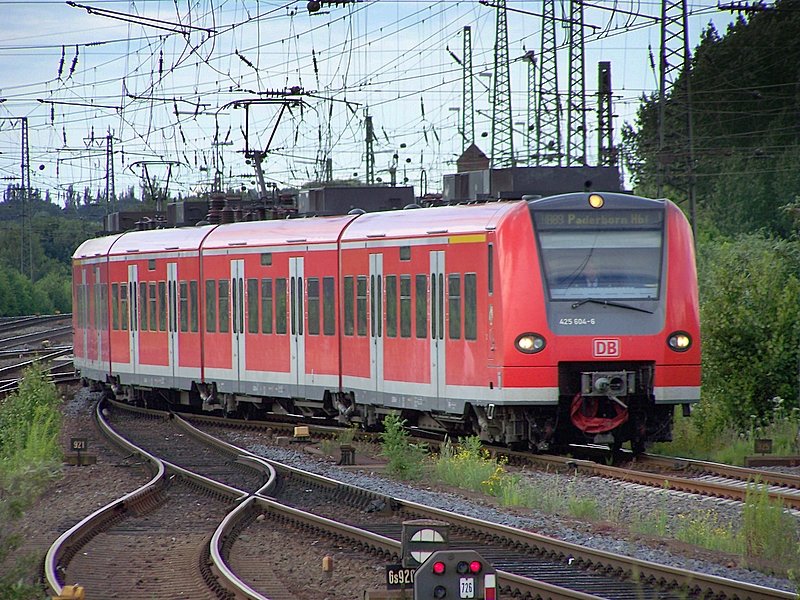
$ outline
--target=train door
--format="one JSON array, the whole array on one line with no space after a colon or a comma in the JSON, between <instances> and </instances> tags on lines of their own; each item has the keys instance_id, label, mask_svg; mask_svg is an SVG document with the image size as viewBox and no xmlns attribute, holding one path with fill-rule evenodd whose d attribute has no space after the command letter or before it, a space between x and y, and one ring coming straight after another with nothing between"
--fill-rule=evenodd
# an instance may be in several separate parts
<instances>
[{"instance_id":1,"label":"train door","mask_svg":"<svg viewBox=\"0 0 800 600\"><path fill-rule=\"evenodd\" d=\"M431 358L431 377L432 391L437 398L445 395L445 376L446 372L444 328L445 314L445 251L431 251L430 256L431 288L431 346L430 350Z\"/></svg>"},{"instance_id":2,"label":"train door","mask_svg":"<svg viewBox=\"0 0 800 600\"><path fill-rule=\"evenodd\" d=\"M246 361L244 325L244 260L231 260L231 301L232 339L232 376L236 382L235 387L236 391L241 392L241 383L244 373Z\"/></svg>"},{"instance_id":3,"label":"train door","mask_svg":"<svg viewBox=\"0 0 800 600\"><path fill-rule=\"evenodd\" d=\"M382 324L383 320L383 296L382 292L383 278L383 254L370 254L370 286L369 290L370 298L370 375L374 390L379 393L383 392L384 386L384 350Z\"/></svg>"},{"instance_id":4,"label":"train door","mask_svg":"<svg viewBox=\"0 0 800 600\"><path fill-rule=\"evenodd\" d=\"M83 267L80 271L81 275L81 284L78 291L79 321L81 325L83 357L88 364L89 356L88 346L89 328L89 308L87 288L87 269Z\"/></svg>"},{"instance_id":5,"label":"train door","mask_svg":"<svg viewBox=\"0 0 800 600\"><path fill-rule=\"evenodd\" d=\"M131 373L135 375L139 370L139 351L138 304L139 294L138 269L138 265L128 265L128 296L129 300L128 304L130 317L129 324L129 351L131 363Z\"/></svg>"},{"instance_id":6,"label":"train door","mask_svg":"<svg viewBox=\"0 0 800 600\"><path fill-rule=\"evenodd\" d=\"M104 345L103 341L104 333L104 325L107 313L107 308L102 301L104 296L101 280L101 269L99 265L94 267L94 283L93 288L94 292L95 312L94 310L95 320L95 327L94 331L96 338L96 356L98 368L103 368L104 350Z\"/></svg>"},{"instance_id":7,"label":"train door","mask_svg":"<svg viewBox=\"0 0 800 600\"><path fill-rule=\"evenodd\" d=\"M291 357L292 382L296 385L295 397L305 397L305 349L303 288L304 270L304 257L289 257L290 292L290 329L291 341L290 345Z\"/></svg>"},{"instance_id":8,"label":"train door","mask_svg":"<svg viewBox=\"0 0 800 600\"><path fill-rule=\"evenodd\" d=\"M168 354L169 356L170 374L173 378L177 376L179 367L178 321L177 276L177 263L167 263L168 321Z\"/></svg>"}]
</instances>

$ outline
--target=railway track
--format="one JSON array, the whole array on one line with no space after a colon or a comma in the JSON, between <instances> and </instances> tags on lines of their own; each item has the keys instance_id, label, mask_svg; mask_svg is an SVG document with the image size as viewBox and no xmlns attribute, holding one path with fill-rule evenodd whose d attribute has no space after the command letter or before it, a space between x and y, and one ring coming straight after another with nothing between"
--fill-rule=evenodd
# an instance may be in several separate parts
<instances>
[{"instance_id":1,"label":"railway track","mask_svg":"<svg viewBox=\"0 0 800 600\"><path fill-rule=\"evenodd\" d=\"M275 465L283 481L274 501L255 494L248 503L249 508L239 507L236 516L227 516L223 534L219 530L213 536L222 542L220 557L227 566L229 553L236 564L236 555L248 553L240 541L242 530L247 532L245 539L258 540L257 531L275 530L261 526L255 530L251 526L256 517L279 523L293 532L310 532L314 539L322 535L338 539L340 545L355 545L380 558L377 562L384 565L397 558L400 549L399 534L402 521L411 518L431 518L450 521L454 539L483 553L500 569L499 582L503 594L535 597L678 598L694 595L721 598L794 598L792 594L696 573L691 573L573 545L523 531L457 515L350 487L282 465ZM364 507L371 503L392 507L386 517L365 519ZM306 516L302 508L312 508L319 512L328 506L333 513L326 518ZM185 431L185 438L196 434L187 423L176 417L174 424ZM294 509L283 505L284 494L288 500L306 498L306 507L299 501ZM249 453L231 447L230 451L245 457ZM260 580L241 584L256 589ZM247 572L247 560L237 568ZM541 582L530 578L533 569L536 575ZM257 592L270 599L268 592ZM350 518L342 519L343 510ZM263 576L264 565L262 560L260 570ZM266 547L256 541L256 547Z\"/></svg>"},{"instance_id":2,"label":"railway track","mask_svg":"<svg viewBox=\"0 0 800 600\"><path fill-rule=\"evenodd\" d=\"M496 454L508 457L510 465L534 465L552 470L571 471L587 475L592 475L652 487L744 502L749 491L756 487L764 491L771 500L793 510L800 510L800 476L694 460L646 455L640 455L623 467L602 464L594 461L559 456L535 455L497 450Z\"/></svg>"},{"instance_id":3,"label":"railway track","mask_svg":"<svg viewBox=\"0 0 800 600\"><path fill-rule=\"evenodd\" d=\"M10 322L0 323L0 350L17 349L30 350L33 345L42 344L48 345L56 341L70 339L72 334L71 314L64 315L53 315L21 318Z\"/></svg>"},{"instance_id":4,"label":"railway track","mask_svg":"<svg viewBox=\"0 0 800 600\"><path fill-rule=\"evenodd\" d=\"M792 510L800 510L800 476L696 460L648 455L641 455L630 461L624 467L603 464L593 460L585 460L562 456L533 454L525 452L515 452L491 446L488 450L496 457L505 457L509 465L521 467L530 466L542 468L548 471L575 472L585 475L591 475L666 490L670 490L741 502L745 501L749 488L762 485L770 499ZM292 429L299 421L279 422L241 421L206 415L183 415L198 423L216 426L262 430L274 430L286 435L292 435ZM315 437L334 439L344 430L339 427L311 425L310 430ZM377 436L362 432L357 435L367 441L377 441ZM426 436L424 440L429 446L436 446L440 441Z\"/></svg>"}]
</instances>

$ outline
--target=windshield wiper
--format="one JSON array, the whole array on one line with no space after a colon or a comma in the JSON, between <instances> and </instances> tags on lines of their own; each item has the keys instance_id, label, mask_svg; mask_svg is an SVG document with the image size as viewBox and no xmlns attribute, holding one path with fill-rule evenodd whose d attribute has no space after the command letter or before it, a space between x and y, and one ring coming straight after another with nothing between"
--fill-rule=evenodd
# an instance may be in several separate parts
<instances>
[{"instance_id":1,"label":"windshield wiper","mask_svg":"<svg viewBox=\"0 0 800 600\"><path fill-rule=\"evenodd\" d=\"M608 306L612 306L622 308L653 314L654 311L627 304L612 301L595 299L596 298L587 298L574 303L571 306L573 310L587 303L594 303Z\"/></svg>"}]
</instances>

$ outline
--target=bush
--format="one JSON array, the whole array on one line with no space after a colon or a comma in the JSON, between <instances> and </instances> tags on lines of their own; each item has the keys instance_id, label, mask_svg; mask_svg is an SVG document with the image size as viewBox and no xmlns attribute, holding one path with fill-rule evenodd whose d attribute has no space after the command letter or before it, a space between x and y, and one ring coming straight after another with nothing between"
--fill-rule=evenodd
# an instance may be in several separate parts
<instances>
[{"instance_id":1,"label":"bush","mask_svg":"<svg viewBox=\"0 0 800 600\"><path fill-rule=\"evenodd\" d=\"M0 523L7 523L18 516L42 491L47 484L58 474L60 461L59 436L60 422L59 399L54 385L47 380L41 367L35 365L26 371L18 391L7 398L0 406ZM0 530L0 563L9 569L0 576L0 600L27 600L43 597L36 582L38 560L28 557L18 557L16 565L8 565L9 557L19 543L19 538Z\"/></svg>"},{"instance_id":2,"label":"bush","mask_svg":"<svg viewBox=\"0 0 800 600\"><path fill-rule=\"evenodd\" d=\"M731 425L738 431L747 431L755 420L762 424L772 411L771 399L775 397L793 399L787 410L798 405L797 367L800 356L800 281L796 275L800 270L800 244L795 241L778 240L758 234L749 234L733 240L709 241L700 245L699 266L703 344L703 376L702 399L694 415L704 436L712 435Z\"/></svg>"},{"instance_id":3,"label":"bush","mask_svg":"<svg viewBox=\"0 0 800 600\"><path fill-rule=\"evenodd\" d=\"M422 476L425 458L428 450L424 444L412 444L409 440L409 434L405 429L406 421L395 415L389 415L383 420L384 431L380 434L382 446L382 455L388 459L387 469L389 473L402 479L417 479Z\"/></svg>"}]
</instances>

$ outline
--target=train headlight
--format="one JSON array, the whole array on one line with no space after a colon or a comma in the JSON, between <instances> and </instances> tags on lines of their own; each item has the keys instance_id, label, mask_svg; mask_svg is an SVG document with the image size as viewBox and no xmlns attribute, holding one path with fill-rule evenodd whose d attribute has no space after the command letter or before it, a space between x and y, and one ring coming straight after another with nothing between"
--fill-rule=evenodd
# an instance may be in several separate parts
<instances>
[{"instance_id":1,"label":"train headlight","mask_svg":"<svg viewBox=\"0 0 800 600\"><path fill-rule=\"evenodd\" d=\"M601 208L604 204L604 199L601 195L597 194L591 194L588 199L589 205L593 208L597 209Z\"/></svg>"},{"instance_id":2,"label":"train headlight","mask_svg":"<svg viewBox=\"0 0 800 600\"><path fill-rule=\"evenodd\" d=\"M672 351L681 352L685 352L691 347L692 343L691 336L685 332L680 331L672 333L668 338L667 343Z\"/></svg>"},{"instance_id":3,"label":"train headlight","mask_svg":"<svg viewBox=\"0 0 800 600\"><path fill-rule=\"evenodd\" d=\"M545 348L546 342L543 337L535 333L525 333L518 336L515 341L515 347L520 351L524 353L531 354L537 353Z\"/></svg>"}]
</instances>

